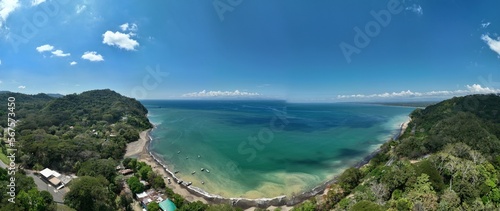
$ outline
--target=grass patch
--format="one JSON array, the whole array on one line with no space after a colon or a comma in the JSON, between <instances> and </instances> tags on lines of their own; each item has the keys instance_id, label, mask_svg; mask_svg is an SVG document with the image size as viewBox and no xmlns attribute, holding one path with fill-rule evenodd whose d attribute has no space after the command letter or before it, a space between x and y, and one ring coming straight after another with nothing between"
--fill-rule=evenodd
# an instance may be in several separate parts
<instances>
[{"instance_id":1,"label":"grass patch","mask_svg":"<svg viewBox=\"0 0 500 211\"><path fill-rule=\"evenodd\" d=\"M10 162L8 158L7 159L7 155L4 154L2 150L0 150L0 160L7 165L9 165Z\"/></svg>"}]
</instances>

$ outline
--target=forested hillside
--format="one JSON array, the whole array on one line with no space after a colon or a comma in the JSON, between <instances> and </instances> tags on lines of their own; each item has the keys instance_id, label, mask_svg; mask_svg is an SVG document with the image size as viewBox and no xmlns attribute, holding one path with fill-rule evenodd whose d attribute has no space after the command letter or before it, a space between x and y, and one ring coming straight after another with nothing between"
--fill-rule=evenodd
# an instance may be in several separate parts
<instances>
[{"instance_id":1,"label":"forested hillside","mask_svg":"<svg viewBox=\"0 0 500 211\"><path fill-rule=\"evenodd\" d=\"M331 186L328 190L328 194L303 203L293 210L477 210L500 210L500 112L500 95L490 95L474 95L462 97L456 97L422 109L416 109L411 115L412 120L405 132L398 140L392 140L382 146L379 154L366 165L359 169L353 168L348 169L338 177L338 183Z\"/></svg>"},{"instance_id":2,"label":"forested hillside","mask_svg":"<svg viewBox=\"0 0 500 211\"><path fill-rule=\"evenodd\" d=\"M126 143L137 140L140 131L152 127L146 116L147 110L142 104L134 99L128 98L110 90L97 90L68 95L58 98L51 97L45 94L29 95L14 93L0 93L0 102L7 102L7 97L15 97L16 106L15 111L17 123L16 132L17 148L21 149L17 155L21 162L21 166L25 168L36 168L47 167L66 172L76 171L82 162L91 159L111 158L116 159L121 159L126 149ZM1 126L6 127L7 107L0 109Z\"/></svg>"}]
</instances>

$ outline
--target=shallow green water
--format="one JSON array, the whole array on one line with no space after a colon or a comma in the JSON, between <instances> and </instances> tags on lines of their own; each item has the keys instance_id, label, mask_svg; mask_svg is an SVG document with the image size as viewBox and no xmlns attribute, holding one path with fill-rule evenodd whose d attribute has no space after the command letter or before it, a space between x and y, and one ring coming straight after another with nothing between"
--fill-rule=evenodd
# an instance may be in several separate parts
<instances>
[{"instance_id":1,"label":"shallow green water","mask_svg":"<svg viewBox=\"0 0 500 211\"><path fill-rule=\"evenodd\" d=\"M354 104L293 104L280 101L142 101L149 111L149 120L158 126L152 133L151 151L160 156L172 171L179 171L179 177L210 193L228 197L262 198L296 194L314 187L330 179L347 167L353 165L397 133L401 123L407 120L412 108ZM209 169L209 173L200 169Z\"/></svg>"}]
</instances>

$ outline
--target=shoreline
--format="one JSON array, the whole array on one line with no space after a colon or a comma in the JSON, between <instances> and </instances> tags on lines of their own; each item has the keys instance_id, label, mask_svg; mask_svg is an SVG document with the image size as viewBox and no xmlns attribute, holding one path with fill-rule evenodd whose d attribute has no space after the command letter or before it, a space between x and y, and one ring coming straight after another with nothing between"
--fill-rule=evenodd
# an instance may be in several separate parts
<instances>
[{"instance_id":1,"label":"shoreline","mask_svg":"<svg viewBox=\"0 0 500 211\"><path fill-rule=\"evenodd\" d=\"M124 158L129 157L133 157L138 156L141 154L144 147L149 141L150 137L149 133L153 130L152 129L148 129L139 133L139 139L136 141L128 143L126 148L126 152L124 156Z\"/></svg>"},{"instance_id":2,"label":"shoreline","mask_svg":"<svg viewBox=\"0 0 500 211\"><path fill-rule=\"evenodd\" d=\"M168 167L168 162L156 157L159 157L149 150L152 139L150 134L156 127L140 132L140 138L138 141L127 144L127 148L126 157L133 157L137 156L138 160L146 163L156 169L161 168L162 170L158 172L163 176L167 187L171 188L176 193L182 196L189 201L200 201L204 203L224 203L245 209L256 208L281 207L286 210L290 210L293 206L318 195L325 195L328 191L327 187L337 182L338 175L331 179L309 190L291 197L284 195L271 198L247 199L249 198L227 198L215 194L211 194L198 187L187 185L187 183L175 175ZM375 156L380 152L380 147L362 159L351 167L359 168L367 164ZM401 124L398 131L391 139L397 139L403 134L412 118L409 118ZM168 184L167 178L172 178L171 184Z\"/></svg>"}]
</instances>

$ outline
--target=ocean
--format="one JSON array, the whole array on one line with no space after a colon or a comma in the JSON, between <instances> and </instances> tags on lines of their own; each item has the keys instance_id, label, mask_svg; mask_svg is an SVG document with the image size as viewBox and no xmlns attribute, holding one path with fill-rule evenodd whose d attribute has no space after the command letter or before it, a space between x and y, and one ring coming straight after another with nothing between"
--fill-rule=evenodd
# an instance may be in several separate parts
<instances>
[{"instance_id":1,"label":"ocean","mask_svg":"<svg viewBox=\"0 0 500 211\"><path fill-rule=\"evenodd\" d=\"M227 197L258 198L269 198L283 195L292 196L311 189L331 179L375 150L383 143L398 133L401 123L405 122L414 108L377 105L340 103L334 104L321 104L289 103L285 101L246 101L146 100L142 102L149 111L148 118L156 126L151 135L150 151L163 161L171 171L179 171L176 176L209 193Z\"/></svg>"}]
</instances>

